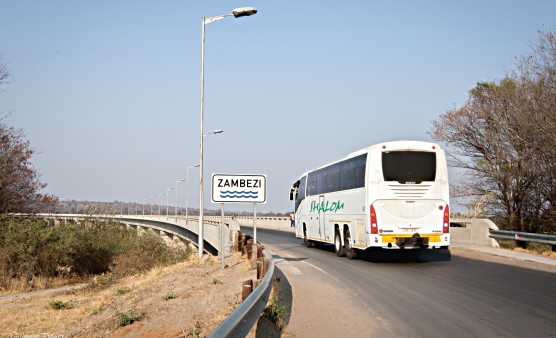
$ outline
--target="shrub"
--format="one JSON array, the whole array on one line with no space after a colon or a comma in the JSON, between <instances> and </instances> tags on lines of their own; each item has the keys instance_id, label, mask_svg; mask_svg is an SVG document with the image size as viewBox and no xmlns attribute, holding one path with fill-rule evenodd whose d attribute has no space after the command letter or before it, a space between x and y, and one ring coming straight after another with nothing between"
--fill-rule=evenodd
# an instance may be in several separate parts
<instances>
[{"instance_id":1,"label":"shrub","mask_svg":"<svg viewBox=\"0 0 556 338\"><path fill-rule=\"evenodd\" d=\"M167 293L163 298L163 300L167 301L173 299L177 298L176 297L173 291L171 291Z\"/></svg>"},{"instance_id":2,"label":"shrub","mask_svg":"<svg viewBox=\"0 0 556 338\"><path fill-rule=\"evenodd\" d=\"M121 327L125 326L135 323L133 322L141 321L144 317L145 313L141 312L131 311L129 315L121 313L117 313L118 321L117 327Z\"/></svg>"},{"instance_id":3,"label":"shrub","mask_svg":"<svg viewBox=\"0 0 556 338\"><path fill-rule=\"evenodd\" d=\"M53 300L49 302L50 309L51 308L55 310L60 310L69 309L72 307L70 303L65 303L61 301L57 300Z\"/></svg>"},{"instance_id":4,"label":"shrub","mask_svg":"<svg viewBox=\"0 0 556 338\"><path fill-rule=\"evenodd\" d=\"M10 282L16 280L25 280L29 290L34 288L32 281L38 277L51 278L70 275L83 276L95 274L109 274L126 275L144 271L157 266L164 266L188 259L192 252L191 248L181 249L168 247L161 238L153 234L139 236L135 230L126 228L117 223L94 220L82 225L72 222L64 222L57 226L50 226L47 221L28 219L15 219L5 216L0 216L0 289L10 289Z\"/></svg>"}]
</instances>

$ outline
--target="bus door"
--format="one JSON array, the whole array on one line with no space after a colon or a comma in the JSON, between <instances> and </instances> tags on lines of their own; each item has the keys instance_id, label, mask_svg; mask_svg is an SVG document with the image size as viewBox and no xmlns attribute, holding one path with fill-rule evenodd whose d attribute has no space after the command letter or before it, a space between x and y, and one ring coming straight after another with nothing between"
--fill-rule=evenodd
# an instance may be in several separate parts
<instances>
[{"instance_id":1,"label":"bus door","mask_svg":"<svg viewBox=\"0 0 556 338\"><path fill-rule=\"evenodd\" d=\"M324 208L319 208L319 232L321 240L326 240L325 233L325 215ZM324 204L324 195L320 195L319 198L319 206L325 205Z\"/></svg>"}]
</instances>

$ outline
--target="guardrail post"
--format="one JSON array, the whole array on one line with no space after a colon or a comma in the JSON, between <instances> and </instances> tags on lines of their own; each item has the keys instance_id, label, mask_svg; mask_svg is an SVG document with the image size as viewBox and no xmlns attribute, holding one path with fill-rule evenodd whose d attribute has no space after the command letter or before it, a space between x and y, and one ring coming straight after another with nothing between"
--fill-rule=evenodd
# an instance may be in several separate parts
<instances>
[{"instance_id":1,"label":"guardrail post","mask_svg":"<svg viewBox=\"0 0 556 338\"><path fill-rule=\"evenodd\" d=\"M256 280L253 280L253 290L254 290L260 285L261 281L260 279Z\"/></svg>"},{"instance_id":2,"label":"guardrail post","mask_svg":"<svg viewBox=\"0 0 556 338\"><path fill-rule=\"evenodd\" d=\"M252 259L253 255L252 256L253 248L253 241L254 240L251 239L247 240L247 259L250 260Z\"/></svg>"},{"instance_id":3,"label":"guardrail post","mask_svg":"<svg viewBox=\"0 0 556 338\"><path fill-rule=\"evenodd\" d=\"M247 244L247 236L246 234L242 234L241 237L240 252L241 250L242 255L246 254L245 253L245 248Z\"/></svg>"},{"instance_id":4,"label":"guardrail post","mask_svg":"<svg viewBox=\"0 0 556 338\"><path fill-rule=\"evenodd\" d=\"M258 279L262 279L264 277L263 272L263 267L264 263L262 259L258 258L256 262L257 266L257 273L256 278Z\"/></svg>"},{"instance_id":5,"label":"guardrail post","mask_svg":"<svg viewBox=\"0 0 556 338\"><path fill-rule=\"evenodd\" d=\"M263 248L264 250L263 246L257 243L257 254L256 258L259 259L263 257Z\"/></svg>"},{"instance_id":6,"label":"guardrail post","mask_svg":"<svg viewBox=\"0 0 556 338\"><path fill-rule=\"evenodd\" d=\"M253 283L252 279L251 279L244 281L242 284L242 301L246 301L244 300L250 295L253 290Z\"/></svg>"},{"instance_id":7,"label":"guardrail post","mask_svg":"<svg viewBox=\"0 0 556 338\"><path fill-rule=\"evenodd\" d=\"M239 251L239 242L241 234L240 232L236 232L234 233L233 244L233 251Z\"/></svg>"},{"instance_id":8,"label":"guardrail post","mask_svg":"<svg viewBox=\"0 0 556 338\"><path fill-rule=\"evenodd\" d=\"M268 270L270 263L270 257L264 257L263 260L263 268L262 275L263 277L267 275L266 274Z\"/></svg>"}]
</instances>

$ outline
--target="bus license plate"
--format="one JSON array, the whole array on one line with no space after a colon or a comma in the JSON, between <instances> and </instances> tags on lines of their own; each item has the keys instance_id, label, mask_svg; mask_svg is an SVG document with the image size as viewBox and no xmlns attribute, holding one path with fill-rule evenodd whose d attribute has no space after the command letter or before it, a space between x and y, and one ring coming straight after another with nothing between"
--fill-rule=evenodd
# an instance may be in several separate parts
<instances>
[{"instance_id":1,"label":"bus license plate","mask_svg":"<svg viewBox=\"0 0 556 338\"><path fill-rule=\"evenodd\" d=\"M404 232L411 233L416 232L417 229L413 228L401 228L402 232Z\"/></svg>"}]
</instances>

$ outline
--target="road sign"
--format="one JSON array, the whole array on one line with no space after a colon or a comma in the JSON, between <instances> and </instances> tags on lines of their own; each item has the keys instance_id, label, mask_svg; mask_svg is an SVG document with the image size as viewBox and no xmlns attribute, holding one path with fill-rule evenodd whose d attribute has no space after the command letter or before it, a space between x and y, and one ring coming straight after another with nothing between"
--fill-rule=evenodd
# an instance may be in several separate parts
<instances>
[{"instance_id":1,"label":"road sign","mask_svg":"<svg viewBox=\"0 0 556 338\"><path fill-rule=\"evenodd\" d=\"M264 175L222 174L212 174L212 203L266 203L266 176Z\"/></svg>"}]
</instances>

